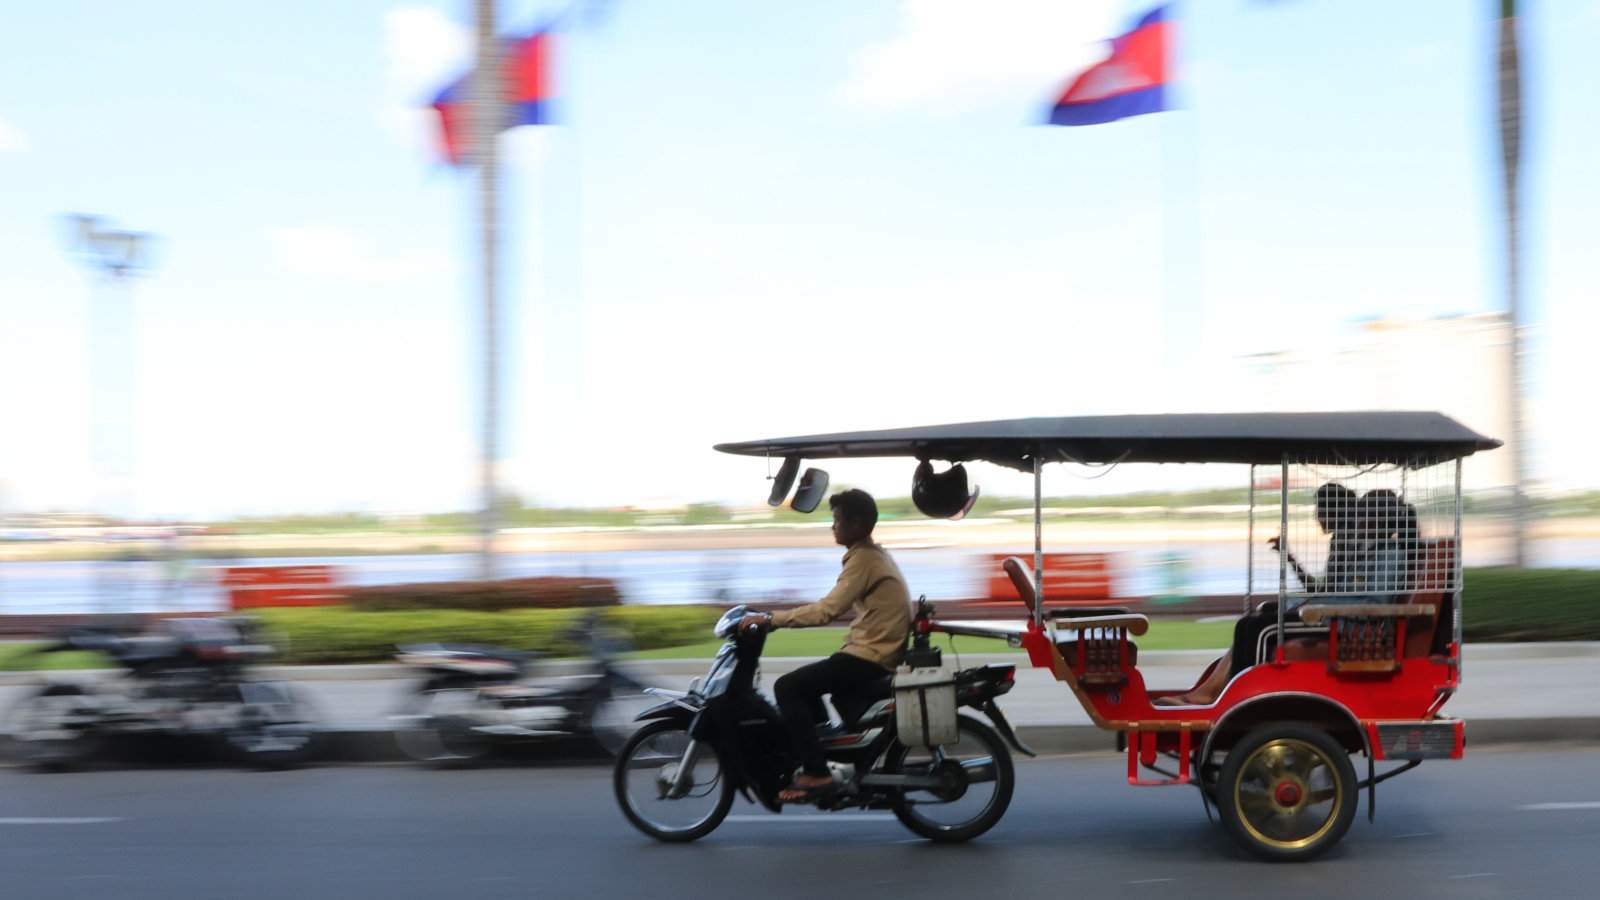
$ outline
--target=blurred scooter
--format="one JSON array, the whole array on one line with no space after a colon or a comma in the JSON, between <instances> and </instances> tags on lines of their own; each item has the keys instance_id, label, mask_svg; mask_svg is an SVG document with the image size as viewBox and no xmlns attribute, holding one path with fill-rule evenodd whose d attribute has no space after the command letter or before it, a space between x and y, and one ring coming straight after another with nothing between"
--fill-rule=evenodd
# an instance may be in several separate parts
<instances>
[{"instance_id":1,"label":"blurred scooter","mask_svg":"<svg viewBox=\"0 0 1600 900\"><path fill-rule=\"evenodd\" d=\"M629 648L627 642L601 625L597 611L584 616L567 637L583 649L588 670L558 674L536 664L541 655L488 646L443 643L402 645L395 659L424 672L397 714L396 740L402 752L415 761L446 767L474 766L506 743L591 738L613 755L629 735L632 715L649 704L643 685L617 667L617 658Z\"/></svg>"}]
</instances>

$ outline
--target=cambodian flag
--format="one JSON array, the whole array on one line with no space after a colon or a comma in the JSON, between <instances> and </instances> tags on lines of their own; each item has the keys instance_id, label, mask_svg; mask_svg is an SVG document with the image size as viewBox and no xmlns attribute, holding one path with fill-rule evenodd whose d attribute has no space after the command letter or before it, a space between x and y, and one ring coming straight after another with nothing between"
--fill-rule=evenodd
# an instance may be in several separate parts
<instances>
[{"instance_id":1,"label":"cambodian flag","mask_svg":"<svg viewBox=\"0 0 1600 900\"><path fill-rule=\"evenodd\" d=\"M542 125L551 122L550 103L552 92L549 74L552 35L550 31L541 29L523 37L508 40L502 50L501 63L507 115L503 130L523 125ZM440 116L442 150L450 163L460 165L470 149L471 137L468 131L467 114L473 75L471 71L452 83L439 93L431 105Z\"/></svg>"},{"instance_id":2,"label":"cambodian flag","mask_svg":"<svg viewBox=\"0 0 1600 900\"><path fill-rule=\"evenodd\" d=\"M1168 64L1172 24L1168 17L1168 8L1163 5L1147 13L1128 33L1112 39L1110 57L1084 71L1073 80L1053 106L1048 124L1067 126L1099 124L1168 109L1166 91L1170 72Z\"/></svg>"}]
</instances>

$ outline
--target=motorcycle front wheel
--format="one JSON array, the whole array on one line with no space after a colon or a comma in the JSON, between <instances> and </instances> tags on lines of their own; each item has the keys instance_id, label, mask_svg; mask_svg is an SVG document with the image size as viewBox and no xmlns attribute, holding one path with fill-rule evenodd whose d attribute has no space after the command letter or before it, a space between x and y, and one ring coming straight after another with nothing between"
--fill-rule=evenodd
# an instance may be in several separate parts
<instances>
[{"instance_id":1,"label":"motorcycle front wheel","mask_svg":"<svg viewBox=\"0 0 1600 900\"><path fill-rule=\"evenodd\" d=\"M709 834L719 826L731 808L735 792L713 747L703 742L692 742L683 723L663 720L645 725L622 746L614 770L614 790L619 805L628 821L645 834L665 842L689 842ZM693 768L687 782L678 790L678 773L692 743L696 746L690 762Z\"/></svg>"},{"instance_id":2,"label":"motorcycle front wheel","mask_svg":"<svg viewBox=\"0 0 1600 900\"><path fill-rule=\"evenodd\" d=\"M99 718L84 690L76 685L51 685L23 698L9 713L5 728L11 744L11 754L19 761L41 771L64 771L79 767L97 754L104 742L97 728Z\"/></svg>"},{"instance_id":3,"label":"motorcycle front wheel","mask_svg":"<svg viewBox=\"0 0 1600 900\"><path fill-rule=\"evenodd\" d=\"M992 728L968 716L959 716L958 742L931 751L927 748L910 748L897 741L886 754L885 772L935 776L941 781L937 788L897 790L892 798L892 809L897 818L913 832L932 841L948 843L963 842L979 836L997 824L1010 804L1015 786L1014 766L1007 746Z\"/></svg>"}]
</instances>

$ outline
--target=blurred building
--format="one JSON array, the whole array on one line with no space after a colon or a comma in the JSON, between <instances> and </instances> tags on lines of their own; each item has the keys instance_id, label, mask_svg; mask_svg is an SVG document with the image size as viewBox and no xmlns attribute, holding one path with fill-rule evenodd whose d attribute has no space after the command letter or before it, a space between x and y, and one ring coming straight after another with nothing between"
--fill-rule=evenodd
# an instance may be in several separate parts
<instances>
[{"instance_id":1,"label":"blurred building","mask_svg":"<svg viewBox=\"0 0 1600 900\"><path fill-rule=\"evenodd\" d=\"M1358 323L1351 332L1313 346L1246 356L1253 405L1268 411L1381 410L1438 410L1483 434L1505 440L1510 434L1506 348L1510 327L1505 314L1489 313L1420 319L1372 319ZM1512 481L1508 454L1490 453L1469 457L1462 473L1467 491L1505 487Z\"/></svg>"}]
</instances>

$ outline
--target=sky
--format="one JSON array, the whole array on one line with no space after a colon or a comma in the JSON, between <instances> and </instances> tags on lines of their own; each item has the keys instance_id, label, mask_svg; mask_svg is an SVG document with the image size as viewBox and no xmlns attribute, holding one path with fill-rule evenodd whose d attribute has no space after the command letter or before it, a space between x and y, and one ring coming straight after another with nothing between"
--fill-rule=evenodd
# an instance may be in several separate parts
<instances>
[{"instance_id":1,"label":"sky","mask_svg":"<svg viewBox=\"0 0 1600 900\"><path fill-rule=\"evenodd\" d=\"M1250 409L1252 386L1237 377L1246 354L1339 342L1360 319L1481 313L1503 307L1491 6L1487 0L1189 0L1177 7L1181 110L1089 128L1040 127L1051 99L1140 8L1120 0L1033 2L898 0L773 4L609 0L563 20L557 51L558 126L520 129L503 137L504 483L533 503L599 505L760 501L765 463L713 453L711 443L768 436L1020 416ZM469 508L476 503L481 344L473 176L439 164L427 100L468 65L470 3L284 0L266 8L192 2L60 2L0 9L0 510L118 507L161 518L347 510L406 512ZM1533 475L1547 485L1600 486L1587 460L1600 432L1590 408L1599 259L1590 246L1600 186L1589 148L1600 145L1593 86L1600 81L1600 0L1525 3L1525 258ZM149 273L120 288L93 277L69 251L62 215L80 211L156 236ZM834 479L893 495L909 490L909 465L843 464ZM566 5L502 0L505 29L529 29ZM90 452L96 428L125 435L110 462ZM1026 482L986 469L986 490L1025 494ZM110 353L93 337L95 322L127 338Z\"/></svg>"}]
</instances>

